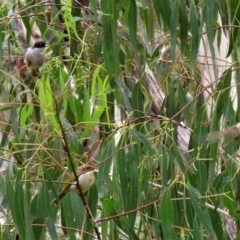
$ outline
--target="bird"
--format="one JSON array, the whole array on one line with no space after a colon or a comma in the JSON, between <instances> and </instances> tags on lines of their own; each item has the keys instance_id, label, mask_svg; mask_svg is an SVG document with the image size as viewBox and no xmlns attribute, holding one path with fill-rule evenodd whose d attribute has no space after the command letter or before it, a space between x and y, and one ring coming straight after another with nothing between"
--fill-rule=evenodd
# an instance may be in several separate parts
<instances>
[{"instance_id":1,"label":"bird","mask_svg":"<svg viewBox=\"0 0 240 240\"><path fill-rule=\"evenodd\" d=\"M78 182L81 188L82 193L84 193L88 191L91 188L95 181L95 177L94 172L95 169L93 165L88 164L80 166L76 170L76 174L78 177ZM51 202L57 206L62 199L67 193L72 192L79 193L79 188L78 190L77 182L75 178L74 173L70 173L72 174L68 177L63 185L62 189L59 193L57 197Z\"/></svg>"},{"instance_id":2,"label":"bird","mask_svg":"<svg viewBox=\"0 0 240 240\"><path fill-rule=\"evenodd\" d=\"M37 70L38 69L44 64L45 60L44 52L47 47L48 47L47 43L41 40L41 41L34 42L36 43L31 47L27 48L25 56L27 66Z\"/></svg>"},{"instance_id":3,"label":"bird","mask_svg":"<svg viewBox=\"0 0 240 240\"><path fill-rule=\"evenodd\" d=\"M240 123L238 123L236 124L225 128L220 131L217 131L209 133L208 138L211 141L209 142L214 142L219 140L220 138L224 138L229 137L239 142L240 140Z\"/></svg>"}]
</instances>

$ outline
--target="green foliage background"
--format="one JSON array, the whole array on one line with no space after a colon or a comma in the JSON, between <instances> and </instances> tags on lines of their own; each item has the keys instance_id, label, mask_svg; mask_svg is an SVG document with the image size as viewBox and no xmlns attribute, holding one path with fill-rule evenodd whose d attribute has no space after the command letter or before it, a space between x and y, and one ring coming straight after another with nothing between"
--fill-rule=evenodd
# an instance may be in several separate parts
<instances>
[{"instance_id":1,"label":"green foliage background","mask_svg":"<svg viewBox=\"0 0 240 240\"><path fill-rule=\"evenodd\" d=\"M154 0L150 1L124 0L80 1L83 5L69 0L62 2L55 0L47 4L41 1L17 1L0 2L0 34L1 76L0 94L1 140L0 211L2 215L0 233L1 239L14 239L17 234L22 239L221 239L240 238L240 199L239 142L231 136L223 139L218 130L239 123L240 78L238 54L240 9L238 0L213 0ZM21 52L13 21L21 15L29 42L33 22L37 22L44 40L55 39L50 45L51 58L41 69L41 77L26 83L16 76L8 59L12 55ZM81 200L76 194L68 194L58 207L51 204L59 189L65 166L72 172L71 166L86 162L92 156L99 165L96 183L87 194L87 203L95 220L95 229ZM69 38L70 51L65 71L61 56L63 38ZM52 17L49 26L45 21L46 4L50 6ZM200 52L201 40L205 45L204 53L207 57L202 61ZM229 43L226 52L221 52L226 37ZM223 59L229 57L231 61L218 62L218 51ZM209 132L218 138L209 141ZM234 127L234 137L238 135L239 129ZM60 25L60 16L64 19L65 26ZM208 83L203 83L202 78L207 78Z\"/></svg>"}]
</instances>

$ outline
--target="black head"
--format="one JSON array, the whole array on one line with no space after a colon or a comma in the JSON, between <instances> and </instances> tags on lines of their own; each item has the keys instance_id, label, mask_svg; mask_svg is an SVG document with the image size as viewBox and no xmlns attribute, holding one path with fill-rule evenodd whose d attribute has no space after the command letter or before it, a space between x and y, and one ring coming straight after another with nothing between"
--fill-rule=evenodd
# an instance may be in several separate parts
<instances>
[{"instance_id":1,"label":"black head","mask_svg":"<svg viewBox=\"0 0 240 240\"><path fill-rule=\"evenodd\" d=\"M35 42L35 43L33 47L34 48L46 48L47 46L46 42L42 41L39 41Z\"/></svg>"}]
</instances>

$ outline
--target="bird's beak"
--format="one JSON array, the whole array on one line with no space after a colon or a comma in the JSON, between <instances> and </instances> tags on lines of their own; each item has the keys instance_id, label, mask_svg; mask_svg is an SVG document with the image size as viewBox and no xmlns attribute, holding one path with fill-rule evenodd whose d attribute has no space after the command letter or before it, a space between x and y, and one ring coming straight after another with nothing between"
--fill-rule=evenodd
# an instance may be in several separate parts
<instances>
[{"instance_id":1,"label":"bird's beak","mask_svg":"<svg viewBox=\"0 0 240 240\"><path fill-rule=\"evenodd\" d=\"M98 173L99 172L98 169L94 169L94 172Z\"/></svg>"}]
</instances>

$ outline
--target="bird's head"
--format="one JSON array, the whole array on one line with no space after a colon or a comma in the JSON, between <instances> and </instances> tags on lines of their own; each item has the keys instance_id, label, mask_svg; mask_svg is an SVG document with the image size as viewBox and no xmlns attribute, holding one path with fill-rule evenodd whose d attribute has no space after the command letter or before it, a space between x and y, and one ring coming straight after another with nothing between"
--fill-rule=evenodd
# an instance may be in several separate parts
<instances>
[{"instance_id":1,"label":"bird's head","mask_svg":"<svg viewBox=\"0 0 240 240\"><path fill-rule=\"evenodd\" d=\"M88 164L89 165L82 165L82 166L77 168L77 172L76 170L77 175L83 174L90 171L94 171L95 169L96 168L92 165Z\"/></svg>"},{"instance_id":2,"label":"bird's head","mask_svg":"<svg viewBox=\"0 0 240 240\"><path fill-rule=\"evenodd\" d=\"M35 42L35 43L33 47L34 48L44 48L48 47L47 43L43 41L39 41Z\"/></svg>"}]
</instances>

